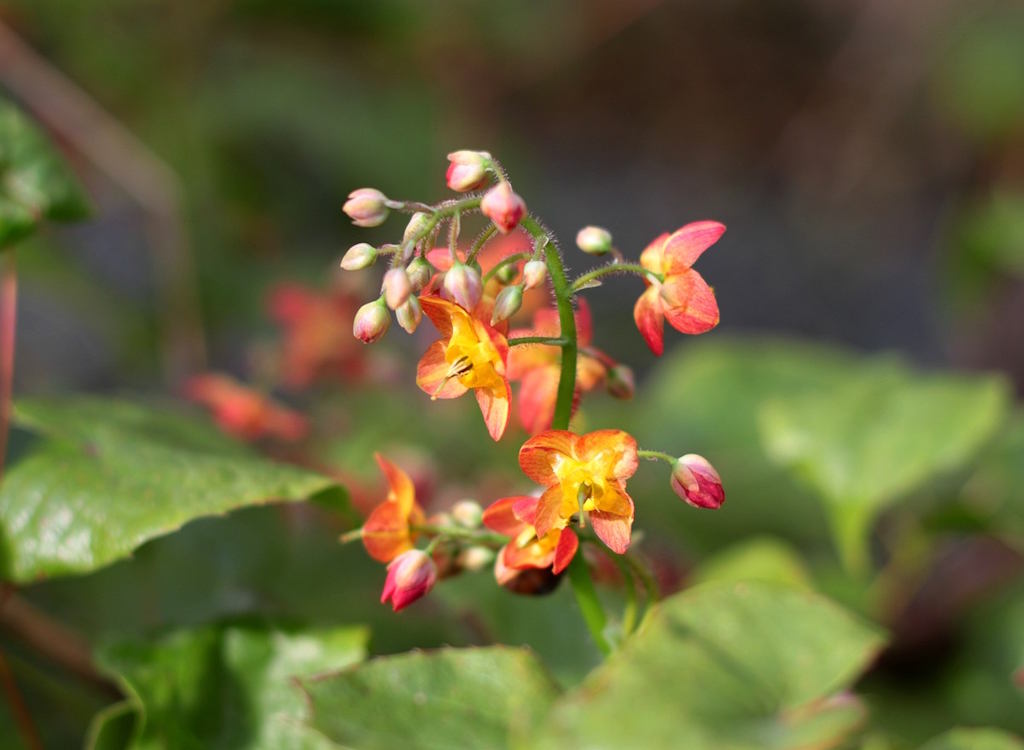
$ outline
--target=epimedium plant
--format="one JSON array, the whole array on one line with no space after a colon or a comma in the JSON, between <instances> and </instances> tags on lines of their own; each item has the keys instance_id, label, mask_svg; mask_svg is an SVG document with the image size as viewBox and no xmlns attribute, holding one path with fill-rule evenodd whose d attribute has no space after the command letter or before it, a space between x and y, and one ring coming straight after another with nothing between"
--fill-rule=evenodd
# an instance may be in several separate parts
<instances>
[{"instance_id":1,"label":"epimedium plant","mask_svg":"<svg viewBox=\"0 0 1024 750\"><path fill-rule=\"evenodd\" d=\"M415 500L412 481L401 469L379 454L377 460L388 481L389 495L347 539L361 538L371 557L389 565L381 600L400 610L426 594L437 582L439 565L449 573L459 568L454 559L486 560L496 548L494 571L497 582L510 588L550 587L566 571L592 638L603 653L612 650L605 629L607 621L579 547L590 543L611 553L626 580L642 582L651 603L659 596L650 571L629 550L636 506L625 485L643 459L665 462L670 468L670 485L679 497L696 508L719 508L725 500L721 479L711 463L697 453L675 457L661 451L638 448L636 440L624 430L607 429L581 434L571 431L571 419L582 395L606 378L613 395L631 398L633 377L629 369L592 345L589 312L580 295L610 274L632 274L641 277L646 288L634 305L634 322L654 355L663 354L664 321L684 334L702 334L719 324L719 311L713 290L692 266L725 232L724 224L701 220L656 237L634 263L624 258L607 229L587 225L576 236L577 248L592 256L610 256L612 260L570 280L558 241L514 190L503 166L487 151L458 150L448 155L447 187L465 196L430 204L389 198L373 187L354 190L342 208L358 227L377 227L393 212L411 214L400 242L374 247L362 242L348 249L340 265L351 272L371 267L379 257L387 260L379 297L363 305L353 317L353 335L365 343L378 342L389 330L392 312L402 328L412 334L426 316L439 335L417 363L416 383L432 400L456 398L473 391L491 439L502 440L511 416L511 382L520 381L519 416L533 434L518 450L521 471L540 487L535 494L500 498L484 509L463 506L429 519ZM549 285L554 308L538 308L533 329L508 331L508 322L530 296L546 299ZM488 260L488 242L515 231L526 232L533 248ZM464 252L460 246L464 219L478 212L490 221Z\"/></svg>"}]
</instances>

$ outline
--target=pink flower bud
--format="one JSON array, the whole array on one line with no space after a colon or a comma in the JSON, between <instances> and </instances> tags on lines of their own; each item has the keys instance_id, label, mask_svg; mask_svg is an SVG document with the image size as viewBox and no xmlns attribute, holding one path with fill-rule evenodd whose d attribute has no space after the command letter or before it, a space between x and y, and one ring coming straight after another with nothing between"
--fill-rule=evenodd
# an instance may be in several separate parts
<instances>
[{"instance_id":1,"label":"pink flower bud","mask_svg":"<svg viewBox=\"0 0 1024 750\"><path fill-rule=\"evenodd\" d=\"M457 261L445 274L443 284L443 292L446 297L470 312L474 310L479 303L482 295L482 281L479 273L472 267Z\"/></svg>"},{"instance_id":2,"label":"pink flower bud","mask_svg":"<svg viewBox=\"0 0 1024 750\"><path fill-rule=\"evenodd\" d=\"M718 509L724 502L725 496L720 477L712 465L704 458L695 454L687 454L676 460L671 477L671 485L673 490L681 499L698 508Z\"/></svg>"},{"instance_id":3,"label":"pink flower bud","mask_svg":"<svg viewBox=\"0 0 1024 750\"><path fill-rule=\"evenodd\" d=\"M433 274L433 269L428 261L421 257L417 257L407 266L406 270L414 291L419 291L425 287L429 282Z\"/></svg>"},{"instance_id":4,"label":"pink flower bud","mask_svg":"<svg viewBox=\"0 0 1024 750\"><path fill-rule=\"evenodd\" d=\"M384 223L389 213L386 203L387 199L385 195L378 190L371 188L361 188L350 193L346 202L343 207L343 211L352 219L355 225L363 227L374 227Z\"/></svg>"},{"instance_id":5,"label":"pink flower bud","mask_svg":"<svg viewBox=\"0 0 1024 750\"><path fill-rule=\"evenodd\" d=\"M611 251L612 247L612 236L609 231L603 228L595 226L587 226L578 231L576 238L576 244L583 252L597 256L603 255Z\"/></svg>"},{"instance_id":6,"label":"pink flower bud","mask_svg":"<svg viewBox=\"0 0 1024 750\"><path fill-rule=\"evenodd\" d=\"M398 267L389 269L384 276L382 286L387 307L394 310L403 305L413 291L411 282L404 268Z\"/></svg>"},{"instance_id":7,"label":"pink flower bud","mask_svg":"<svg viewBox=\"0 0 1024 750\"><path fill-rule=\"evenodd\" d=\"M491 219L500 232L506 234L512 231L518 224L526 212L526 205L522 198L514 192L508 182L502 181L487 191L482 200L480 207L483 214Z\"/></svg>"},{"instance_id":8,"label":"pink flower bud","mask_svg":"<svg viewBox=\"0 0 1024 750\"><path fill-rule=\"evenodd\" d=\"M487 180L487 173L491 157L489 153L479 151L461 150L448 154L447 158L450 162L446 175L446 181L449 188L458 192L464 192L474 190L483 186Z\"/></svg>"},{"instance_id":9,"label":"pink flower bud","mask_svg":"<svg viewBox=\"0 0 1024 750\"><path fill-rule=\"evenodd\" d=\"M547 267L545 262L541 260L531 260L524 265L523 270L523 278L526 289L532 289L544 283L547 275Z\"/></svg>"},{"instance_id":10,"label":"pink flower bud","mask_svg":"<svg viewBox=\"0 0 1024 750\"><path fill-rule=\"evenodd\" d=\"M359 243L349 248L343 257L340 264L344 270L353 271L361 270L370 266L375 262L377 255L377 250L367 243Z\"/></svg>"},{"instance_id":11,"label":"pink flower bud","mask_svg":"<svg viewBox=\"0 0 1024 750\"><path fill-rule=\"evenodd\" d=\"M393 611L397 612L427 594L437 581L437 568L431 557L422 550L412 549L401 554L388 564L387 575L381 598L381 603L391 600Z\"/></svg>"},{"instance_id":12,"label":"pink flower bud","mask_svg":"<svg viewBox=\"0 0 1024 750\"><path fill-rule=\"evenodd\" d=\"M396 309L396 318L399 324L406 332L410 334L414 333L421 321L423 316L422 309L418 299L414 296L410 296L405 303Z\"/></svg>"},{"instance_id":13,"label":"pink flower bud","mask_svg":"<svg viewBox=\"0 0 1024 750\"><path fill-rule=\"evenodd\" d=\"M383 299L377 299L360 307L355 316L353 324L353 333L355 337L364 343L373 343L382 337L387 331L390 325L390 315Z\"/></svg>"},{"instance_id":14,"label":"pink flower bud","mask_svg":"<svg viewBox=\"0 0 1024 750\"><path fill-rule=\"evenodd\" d=\"M405 229L403 235L403 245L412 246L417 242L424 238L422 236L426 230L430 223L430 217L425 213L421 212L417 212L412 215Z\"/></svg>"},{"instance_id":15,"label":"pink flower bud","mask_svg":"<svg viewBox=\"0 0 1024 750\"><path fill-rule=\"evenodd\" d=\"M523 294L523 288L520 284L503 288L496 298L491 320L491 325L494 325L511 317L519 310L522 304Z\"/></svg>"},{"instance_id":16,"label":"pink flower bud","mask_svg":"<svg viewBox=\"0 0 1024 750\"><path fill-rule=\"evenodd\" d=\"M468 499L461 500L453 505L451 511L452 518L457 524L466 528L478 528L482 525L483 510L479 504L473 500Z\"/></svg>"},{"instance_id":17,"label":"pink flower bud","mask_svg":"<svg viewBox=\"0 0 1024 750\"><path fill-rule=\"evenodd\" d=\"M609 368L606 378L606 384L609 394L618 399L628 400L633 398L635 391L635 377L632 369L626 365L619 363Z\"/></svg>"}]
</instances>

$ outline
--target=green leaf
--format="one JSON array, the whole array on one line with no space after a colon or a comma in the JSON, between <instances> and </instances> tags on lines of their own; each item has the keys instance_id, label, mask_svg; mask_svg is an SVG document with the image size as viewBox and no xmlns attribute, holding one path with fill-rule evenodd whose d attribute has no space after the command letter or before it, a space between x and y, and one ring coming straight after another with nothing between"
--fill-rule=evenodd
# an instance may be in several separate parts
<instances>
[{"instance_id":1,"label":"green leaf","mask_svg":"<svg viewBox=\"0 0 1024 750\"><path fill-rule=\"evenodd\" d=\"M43 219L56 220L72 220L85 216L88 211L84 196L74 177L41 134L13 104L0 96L0 248L4 248L32 233Z\"/></svg>"},{"instance_id":2,"label":"green leaf","mask_svg":"<svg viewBox=\"0 0 1024 750\"><path fill-rule=\"evenodd\" d=\"M296 678L345 667L364 659L368 632L363 628L345 628L317 631L299 631L240 626L210 627L175 633L156 642L128 641L102 648L96 657L103 668L119 677L129 697L126 703L136 715L130 749L171 748L212 750L218 748L318 750L334 747L305 724L306 707ZM113 708L98 715L90 735L96 748L106 747L107 731L123 731L124 708Z\"/></svg>"},{"instance_id":3,"label":"green leaf","mask_svg":"<svg viewBox=\"0 0 1024 750\"><path fill-rule=\"evenodd\" d=\"M336 742L365 750L448 750L452 748L505 748L537 723L557 694L557 688L530 651L516 648L494 647L465 649L447 649L375 659L353 669L303 682L313 708L312 726Z\"/></svg>"},{"instance_id":4,"label":"green leaf","mask_svg":"<svg viewBox=\"0 0 1024 750\"><path fill-rule=\"evenodd\" d=\"M781 584L800 589L812 589L811 579L802 559L791 546L773 538L756 538L725 549L698 567L694 577L694 583L718 582L739 583L747 581L758 581Z\"/></svg>"},{"instance_id":5,"label":"green leaf","mask_svg":"<svg viewBox=\"0 0 1024 750\"><path fill-rule=\"evenodd\" d=\"M170 412L110 399L72 398L67 399L20 401L15 407L15 423L47 438L9 470L0 489L0 571L7 580L26 582L49 576L86 573L125 556L147 540L174 531L191 519L225 512L243 506L281 500L302 500L333 485L326 477L258 457L203 422Z\"/></svg>"},{"instance_id":6,"label":"green leaf","mask_svg":"<svg viewBox=\"0 0 1024 750\"><path fill-rule=\"evenodd\" d=\"M645 628L554 707L539 738L529 748L566 748L677 747L692 750L767 750L771 748L832 747L863 720L863 710L852 696L840 693L865 667L882 642L876 632L821 596L766 583L708 584L671 597L658 608Z\"/></svg>"},{"instance_id":7,"label":"green leaf","mask_svg":"<svg viewBox=\"0 0 1024 750\"><path fill-rule=\"evenodd\" d=\"M803 477L827 502L840 552L849 569L862 569L866 563L865 536L875 515L883 508L939 476L962 468L997 431L1009 408L1008 385L999 377L916 375L899 365L868 363L852 371L829 390L781 397L763 405L760 414L761 435L770 456Z\"/></svg>"},{"instance_id":8,"label":"green leaf","mask_svg":"<svg viewBox=\"0 0 1024 750\"><path fill-rule=\"evenodd\" d=\"M980 728L961 728L952 730L930 741L921 747L920 750L1024 750L1024 743L1018 737L996 729Z\"/></svg>"}]
</instances>

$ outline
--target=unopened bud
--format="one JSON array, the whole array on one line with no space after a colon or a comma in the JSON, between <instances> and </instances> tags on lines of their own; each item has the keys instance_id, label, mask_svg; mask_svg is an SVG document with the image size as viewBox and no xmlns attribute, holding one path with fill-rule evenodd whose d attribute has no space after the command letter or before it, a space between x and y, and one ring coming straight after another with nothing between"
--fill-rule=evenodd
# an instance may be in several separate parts
<instances>
[{"instance_id":1,"label":"unopened bud","mask_svg":"<svg viewBox=\"0 0 1024 750\"><path fill-rule=\"evenodd\" d=\"M626 365L619 363L608 369L606 379L606 386L609 394L615 398L624 400L628 400L633 398L635 391L635 377L632 369Z\"/></svg>"},{"instance_id":2,"label":"unopened bud","mask_svg":"<svg viewBox=\"0 0 1024 750\"><path fill-rule=\"evenodd\" d=\"M375 248L367 243L359 243L349 248L343 257L340 264L343 269L349 271L355 271L364 269L370 266L375 262L378 252Z\"/></svg>"},{"instance_id":3,"label":"unopened bud","mask_svg":"<svg viewBox=\"0 0 1024 750\"><path fill-rule=\"evenodd\" d=\"M673 490L681 499L698 508L718 509L725 502L725 496L720 477L712 465L704 457L694 454L688 454L678 458L673 468L670 482Z\"/></svg>"},{"instance_id":4,"label":"unopened bud","mask_svg":"<svg viewBox=\"0 0 1024 750\"><path fill-rule=\"evenodd\" d=\"M405 303L396 309L396 318L399 324L408 334L413 334L422 320L423 315L421 306L417 297L410 296Z\"/></svg>"},{"instance_id":5,"label":"unopened bud","mask_svg":"<svg viewBox=\"0 0 1024 750\"><path fill-rule=\"evenodd\" d=\"M404 304L413 290L410 280L404 268L398 267L389 269L384 276L382 286L387 307L394 310Z\"/></svg>"},{"instance_id":6,"label":"unopened bud","mask_svg":"<svg viewBox=\"0 0 1024 750\"><path fill-rule=\"evenodd\" d=\"M547 267L545 262L541 260L531 260L524 265L523 272L523 278L526 289L532 289L544 283L547 275Z\"/></svg>"},{"instance_id":7,"label":"unopened bud","mask_svg":"<svg viewBox=\"0 0 1024 750\"><path fill-rule=\"evenodd\" d=\"M516 266L510 263L501 266L494 275L503 284L508 284L515 280L518 273Z\"/></svg>"},{"instance_id":8,"label":"unopened bud","mask_svg":"<svg viewBox=\"0 0 1024 750\"><path fill-rule=\"evenodd\" d=\"M420 598L430 591L437 579L437 568L432 558L422 550L413 549L405 552L395 558L388 566L386 579L381 598L381 603L391 600L393 611L397 612Z\"/></svg>"},{"instance_id":9,"label":"unopened bud","mask_svg":"<svg viewBox=\"0 0 1024 750\"><path fill-rule=\"evenodd\" d=\"M421 239L430 222L430 217L425 213L421 212L417 212L412 215L405 229L403 235L403 245L412 246Z\"/></svg>"},{"instance_id":10,"label":"unopened bud","mask_svg":"<svg viewBox=\"0 0 1024 750\"><path fill-rule=\"evenodd\" d=\"M479 504L473 500L461 500L451 507L451 516L457 524L466 528L479 528L482 522L483 510Z\"/></svg>"},{"instance_id":11,"label":"unopened bud","mask_svg":"<svg viewBox=\"0 0 1024 750\"><path fill-rule=\"evenodd\" d=\"M482 570L493 562L495 558L495 552L487 547L477 545L466 548L459 553L457 560L457 564L463 569L472 572Z\"/></svg>"},{"instance_id":12,"label":"unopened bud","mask_svg":"<svg viewBox=\"0 0 1024 750\"><path fill-rule=\"evenodd\" d=\"M482 283L480 275L475 268L457 261L446 273L443 282L443 291L445 296L468 311L473 311L479 303L482 295Z\"/></svg>"},{"instance_id":13,"label":"unopened bud","mask_svg":"<svg viewBox=\"0 0 1024 750\"><path fill-rule=\"evenodd\" d=\"M507 234L515 228L526 212L526 205L522 198L514 192L508 182L503 180L489 190L484 196L480 205L481 212L490 219L501 233Z\"/></svg>"},{"instance_id":14,"label":"unopened bud","mask_svg":"<svg viewBox=\"0 0 1024 750\"><path fill-rule=\"evenodd\" d=\"M446 182L449 188L458 192L464 192L474 190L483 186L487 180L487 172L490 165L491 156L488 152L467 150L461 150L446 155L450 163L446 175Z\"/></svg>"},{"instance_id":15,"label":"unopened bud","mask_svg":"<svg viewBox=\"0 0 1024 750\"><path fill-rule=\"evenodd\" d=\"M377 299L360 307L355 316L353 324L353 332L356 338L365 343L372 343L380 339L387 331L390 325L390 314L383 300Z\"/></svg>"},{"instance_id":16,"label":"unopened bud","mask_svg":"<svg viewBox=\"0 0 1024 750\"><path fill-rule=\"evenodd\" d=\"M414 291L419 291L425 287L429 282L433 274L433 270L429 262L421 256L416 258L407 266L406 271Z\"/></svg>"},{"instance_id":17,"label":"unopened bud","mask_svg":"<svg viewBox=\"0 0 1024 750\"><path fill-rule=\"evenodd\" d=\"M353 221L355 225L363 227L374 227L383 223L386 219L389 212L386 204L387 198L381 191L371 188L361 188L350 193L346 202L343 206L343 210Z\"/></svg>"},{"instance_id":18,"label":"unopened bud","mask_svg":"<svg viewBox=\"0 0 1024 750\"><path fill-rule=\"evenodd\" d=\"M523 294L523 287L520 285L514 285L503 288L497 296L494 307L491 320L492 325L510 318L519 310L522 304Z\"/></svg>"},{"instance_id":19,"label":"unopened bud","mask_svg":"<svg viewBox=\"0 0 1024 750\"><path fill-rule=\"evenodd\" d=\"M610 232L603 228L595 226L587 226L578 231L576 238L576 244L582 251L591 255L599 256L606 254L612 250L612 236Z\"/></svg>"}]
</instances>

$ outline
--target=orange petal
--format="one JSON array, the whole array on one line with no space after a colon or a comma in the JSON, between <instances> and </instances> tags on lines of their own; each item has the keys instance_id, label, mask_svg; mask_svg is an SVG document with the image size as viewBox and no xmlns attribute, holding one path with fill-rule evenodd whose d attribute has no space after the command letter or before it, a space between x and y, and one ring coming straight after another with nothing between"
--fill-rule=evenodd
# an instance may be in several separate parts
<instances>
[{"instance_id":1,"label":"orange petal","mask_svg":"<svg viewBox=\"0 0 1024 750\"><path fill-rule=\"evenodd\" d=\"M562 498L562 489L559 484L549 488L541 495L537 508L537 512L533 522L538 537L544 537L553 530L564 527L566 523L561 514Z\"/></svg>"},{"instance_id":2,"label":"orange petal","mask_svg":"<svg viewBox=\"0 0 1024 750\"><path fill-rule=\"evenodd\" d=\"M637 447L636 440L629 434L622 430L606 429L588 433L580 437L576 449L581 460L587 460L603 450L614 454L616 458L615 462L612 466L610 476L623 481L634 474L638 465Z\"/></svg>"},{"instance_id":3,"label":"orange petal","mask_svg":"<svg viewBox=\"0 0 1024 750\"><path fill-rule=\"evenodd\" d=\"M656 238L645 248L640 257L640 263L649 270L659 274L663 272L663 250L665 242L669 236L669 232L664 232Z\"/></svg>"},{"instance_id":4,"label":"orange petal","mask_svg":"<svg viewBox=\"0 0 1024 750\"><path fill-rule=\"evenodd\" d=\"M552 464L558 455L573 456L577 436L571 432L564 430L548 430L532 437L525 442L519 451L519 462L523 471L530 479L544 486L550 486L558 483L558 477L554 474Z\"/></svg>"},{"instance_id":5,"label":"orange petal","mask_svg":"<svg viewBox=\"0 0 1024 750\"><path fill-rule=\"evenodd\" d=\"M682 333L693 334L703 333L715 327L719 321L719 311L713 291L697 271L689 270L684 273L668 278L660 290L665 316L670 324Z\"/></svg>"},{"instance_id":6,"label":"orange petal","mask_svg":"<svg viewBox=\"0 0 1024 750\"><path fill-rule=\"evenodd\" d=\"M452 265L451 254L449 247L436 247L427 251L426 256L428 262L440 271L444 272L450 269ZM461 260L465 260L465 254L462 250L456 253Z\"/></svg>"},{"instance_id":7,"label":"orange petal","mask_svg":"<svg viewBox=\"0 0 1024 750\"><path fill-rule=\"evenodd\" d=\"M525 525L516 515L514 509L515 504L523 500L526 496L515 496L500 499L491 504L483 511L482 522L488 528L501 534L514 537L524 529ZM530 496L530 500L537 500Z\"/></svg>"},{"instance_id":8,"label":"orange petal","mask_svg":"<svg viewBox=\"0 0 1024 750\"><path fill-rule=\"evenodd\" d=\"M469 316L464 309L451 302L436 296L421 295L419 299L423 311L444 338L450 338L452 334L452 316Z\"/></svg>"},{"instance_id":9,"label":"orange petal","mask_svg":"<svg viewBox=\"0 0 1024 750\"><path fill-rule=\"evenodd\" d=\"M581 353L578 358L577 363L577 378L576 382L578 389L585 392L592 390L600 384L604 377L606 371L605 367L598 358L585 354Z\"/></svg>"},{"instance_id":10,"label":"orange petal","mask_svg":"<svg viewBox=\"0 0 1024 750\"><path fill-rule=\"evenodd\" d=\"M619 554L623 554L628 550L633 516L632 512L628 515L621 515L599 511L590 511L588 517L596 535L613 551ZM631 499L626 495L631 511L633 506Z\"/></svg>"},{"instance_id":11,"label":"orange petal","mask_svg":"<svg viewBox=\"0 0 1024 750\"><path fill-rule=\"evenodd\" d=\"M551 366L534 368L523 377L518 396L519 418L525 430L534 435L550 428L554 413L557 397L557 388L559 380L559 368Z\"/></svg>"},{"instance_id":12,"label":"orange petal","mask_svg":"<svg viewBox=\"0 0 1024 750\"><path fill-rule=\"evenodd\" d=\"M705 250L715 243L721 236L726 228L723 224L713 221L699 221L688 224L674 232L666 241L664 247L663 267L665 275L673 275L681 273L692 266Z\"/></svg>"},{"instance_id":13,"label":"orange petal","mask_svg":"<svg viewBox=\"0 0 1024 750\"><path fill-rule=\"evenodd\" d=\"M516 569L531 568L546 568L551 566L555 555L556 540L554 534L551 539L539 539L521 547L511 543L504 548L503 561L506 566Z\"/></svg>"},{"instance_id":14,"label":"orange petal","mask_svg":"<svg viewBox=\"0 0 1024 750\"><path fill-rule=\"evenodd\" d=\"M536 516L540 498L533 496L520 496L513 505L513 512L516 518L524 524L529 526L533 526Z\"/></svg>"},{"instance_id":15,"label":"orange petal","mask_svg":"<svg viewBox=\"0 0 1024 750\"><path fill-rule=\"evenodd\" d=\"M576 553L578 548L578 538L574 531L568 528L566 528L561 531L555 551L552 572L557 575L563 571L568 565Z\"/></svg>"},{"instance_id":16,"label":"orange petal","mask_svg":"<svg viewBox=\"0 0 1024 750\"><path fill-rule=\"evenodd\" d=\"M450 366L445 358L446 344L443 340L437 340L430 346L418 363L416 382L419 387L433 398L450 399L463 395L468 389L456 378L452 378L445 382Z\"/></svg>"},{"instance_id":17,"label":"orange petal","mask_svg":"<svg viewBox=\"0 0 1024 750\"><path fill-rule=\"evenodd\" d=\"M577 334L578 344L580 347L589 345L593 335L592 315L589 306L584 298L581 296L577 298L577 309L574 316L577 330Z\"/></svg>"},{"instance_id":18,"label":"orange petal","mask_svg":"<svg viewBox=\"0 0 1024 750\"><path fill-rule=\"evenodd\" d=\"M547 307L538 310L534 313L533 324L533 328L530 335L556 337L560 335L560 323L557 308Z\"/></svg>"},{"instance_id":19,"label":"orange petal","mask_svg":"<svg viewBox=\"0 0 1024 750\"><path fill-rule=\"evenodd\" d=\"M390 462L379 453L375 453L375 458L386 479L389 488L387 501L395 502L400 510L404 519L408 519L415 505L415 492L414 485L408 474L396 465Z\"/></svg>"},{"instance_id":20,"label":"orange petal","mask_svg":"<svg viewBox=\"0 0 1024 750\"><path fill-rule=\"evenodd\" d=\"M663 320L662 305L657 286L652 285L647 288L637 301L634 308L634 320L641 334L654 354L660 356L663 352Z\"/></svg>"},{"instance_id":21,"label":"orange petal","mask_svg":"<svg viewBox=\"0 0 1024 750\"><path fill-rule=\"evenodd\" d=\"M510 413L510 402L511 394L507 381L501 389L477 388L475 392L488 431L493 440L498 441L502 436L508 424Z\"/></svg>"},{"instance_id":22,"label":"orange petal","mask_svg":"<svg viewBox=\"0 0 1024 750\"><path fill-rule=\"evenodd\" d=\"M511 542L499 550L496 557L494 571L495 577L498 585L503 585L517 577L520 571L507 565L505 559L509 549L513 547Z\"/></svg>"},{"instance_id":23,"label":"orange petal","mask_svg":"<svg viewBox=\"0 0 1024 750\"><path fill-rule=\"evenodd\" d=\"M380 562L389 562L398 555L412 548L412 542L405 514L396 502L387 501L377 506L371 513L363 527L362 541L369 555Z\"/></svg>"}]
</instances>

